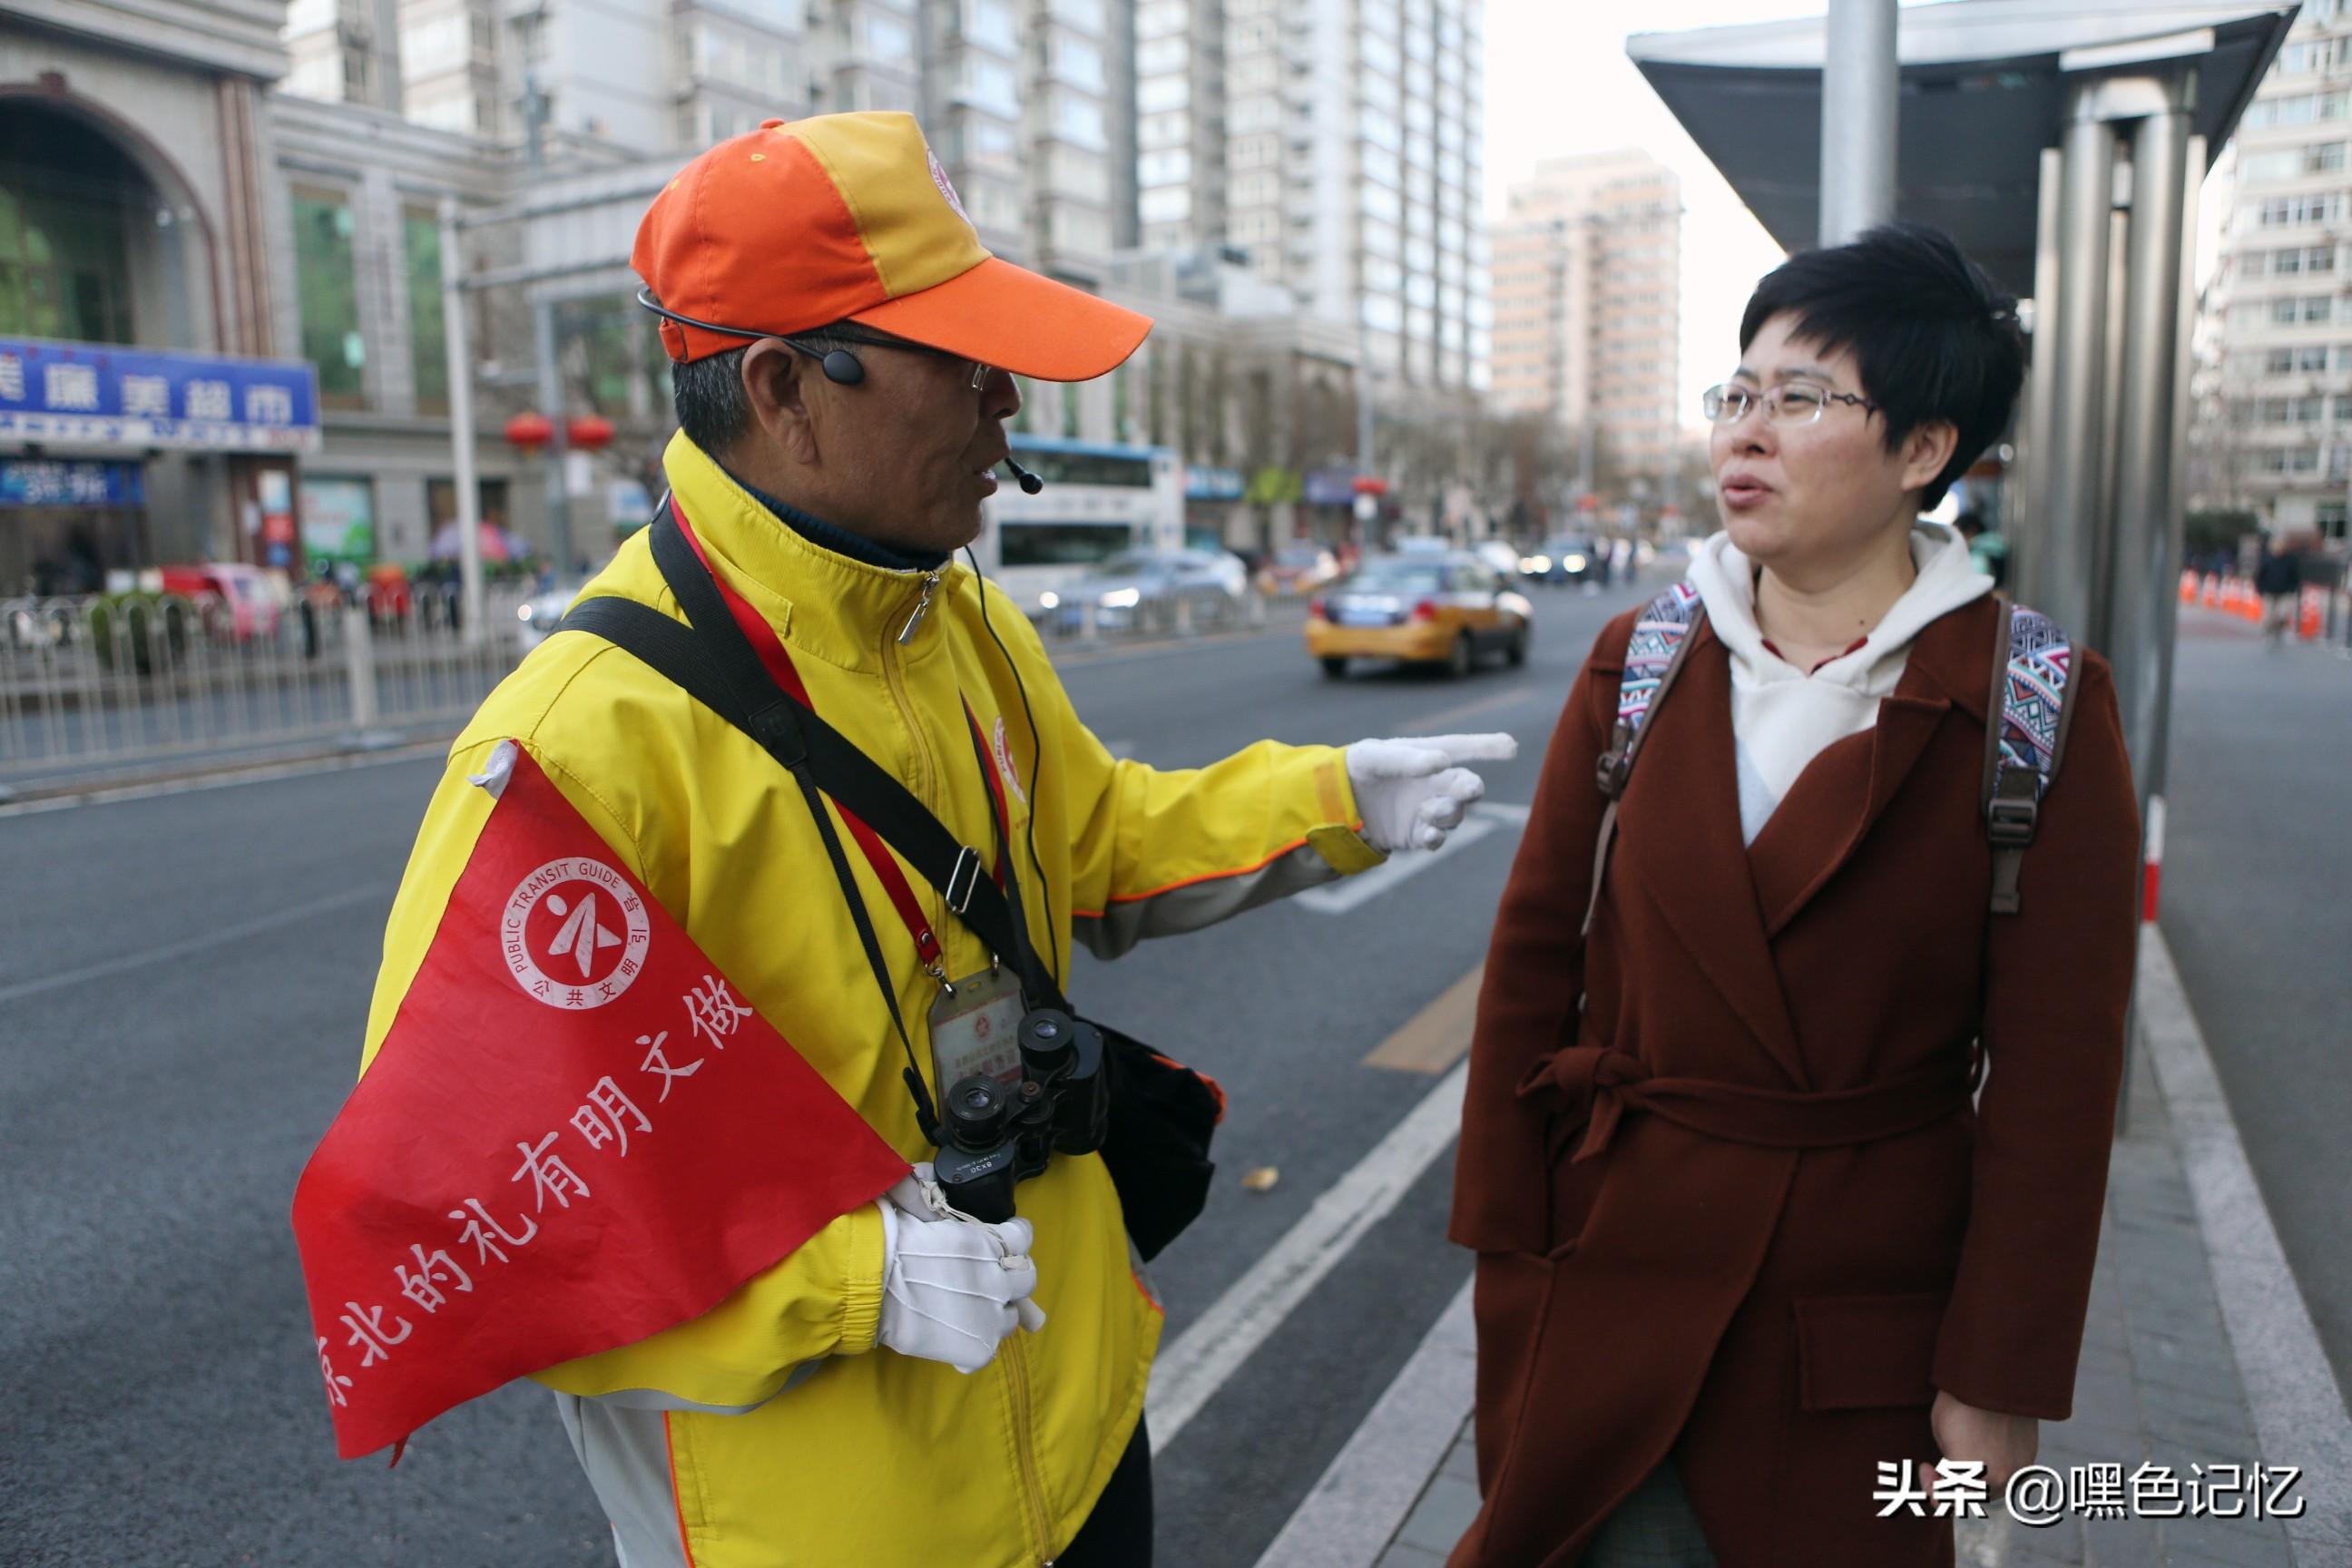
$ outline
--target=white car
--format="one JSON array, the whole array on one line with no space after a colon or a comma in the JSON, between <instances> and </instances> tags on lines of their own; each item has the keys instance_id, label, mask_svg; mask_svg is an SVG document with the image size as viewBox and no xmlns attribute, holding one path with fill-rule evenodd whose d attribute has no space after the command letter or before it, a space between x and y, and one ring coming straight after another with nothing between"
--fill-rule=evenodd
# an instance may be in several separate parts
<instances>
[{"instance_id":1,"label":"white car","mask_svg":"<svg viewBox=\"0 0 2352 1568\"><path fill-rule=\"evenodd\" d=\"M567 584L551 587L524 601L516 610L517 623L516 633L520 647L527 653L551 635L572 603L585 586L585 579Z\"/></svg>"}]
</instances>

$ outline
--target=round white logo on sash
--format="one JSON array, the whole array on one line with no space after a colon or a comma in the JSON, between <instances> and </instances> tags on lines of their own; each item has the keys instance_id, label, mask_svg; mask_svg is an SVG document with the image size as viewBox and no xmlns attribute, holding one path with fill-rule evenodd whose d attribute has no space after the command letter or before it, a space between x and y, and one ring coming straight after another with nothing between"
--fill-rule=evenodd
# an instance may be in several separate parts
<instances>
[{"instance_id":1,"label":"round white logo on sash","mask_svg":"<svg viewBox=\"0 0 2352 1568\"><path fill-rule=\"evenodd\" d=\"M500 959L525 993L551 1006L568 1011L592 1010L620 997L642 972L649 948L650 922L643 901L619 872L594 859L570 858L547 862L521 880L505 905L499 923Z\"/></svg>"}]
</instances>

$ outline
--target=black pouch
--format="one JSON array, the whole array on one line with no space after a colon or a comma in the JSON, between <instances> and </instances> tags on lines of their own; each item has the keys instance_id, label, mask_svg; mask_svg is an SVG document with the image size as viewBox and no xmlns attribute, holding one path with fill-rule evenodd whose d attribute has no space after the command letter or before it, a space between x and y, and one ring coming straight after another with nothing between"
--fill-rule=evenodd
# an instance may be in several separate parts
<instances>
[{"instance_id":1,"label":"black pouch","mask_svg":"<svg viewBox=\"0 0 2352 1568\"><path fill-rule=\"evenodd\" d=\"M1215 1167L1209 1157L1211 1142L1224 1112L1224 1094L1215 1080L1177 1062L1118 1030L1097 1023L1105 1041L1105 1068L1108 1081L1108 1131L1101 1153L1119 1196L1128 1232L1143 1259L1153 1258L1202 1213Z\"/></svg>"}]
</instances>

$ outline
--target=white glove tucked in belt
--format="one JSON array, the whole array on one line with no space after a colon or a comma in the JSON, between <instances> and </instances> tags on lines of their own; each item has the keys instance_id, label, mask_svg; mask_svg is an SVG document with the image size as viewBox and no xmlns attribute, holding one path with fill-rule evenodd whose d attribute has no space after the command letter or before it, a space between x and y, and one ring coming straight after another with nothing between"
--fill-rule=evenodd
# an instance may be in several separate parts
<instances>
[{"instance_id":1,"label":"white glove tucked in belt","mask_svg":"<svg viewBox=\"0 0 2352 1568\"><path fill-rule=\"evenodd\" d=\"M984 1224L948 1206L927 1163L919 1164L877 1202L884 1221L885 1263L877 1342L901 1354L947 1363L968 1375L992 1361L1001 1342L1018 1326L1036 1331L1045 1316L1030 1298L1037 1284L1036 1269L1028 1254L1034 1237L1028 1222L1018 1217L1002 1224Z\"/></svg>"},{"instance_id":2,"label":"white glove tucked in belt","mask_svg":"<svg viewBox=\"0 0 2352 1568\"><path fill-rule=\"evenodd\" d=\"M1467 807L1484 795L1485 784L1479 775L1459 763L1506 761L1517 755L1517 741L1507 733L1490 733L1361 741L1345 749L1346 764L1363 821L1362 837L1376 849L1388 853L1408 848L1435 850L1464 819Z\"/></svg>"}]
</instances>

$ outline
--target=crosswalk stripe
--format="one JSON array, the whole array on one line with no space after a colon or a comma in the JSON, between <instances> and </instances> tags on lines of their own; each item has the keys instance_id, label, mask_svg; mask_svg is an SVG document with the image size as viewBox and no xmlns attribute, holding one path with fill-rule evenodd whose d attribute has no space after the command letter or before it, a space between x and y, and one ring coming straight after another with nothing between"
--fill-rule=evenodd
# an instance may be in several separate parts
<instances>
[{"instance_id":1,"label":"crosswalk stripe","mask_svg":"<svg viewBox=\"0 0 2352 1568\"><path fill-rule=\"evenodd\" d=\"M1387 1069L1435 1075L1448 1069L1469 1047L1485 964L1481 963L1384 1040L1364 1058L1364 1065Z\"/></svg>"},{"instance_id":2,"label":"crosswalk stripe","mask_svg":"<svg viewBox=\"0 0 2352 1568\"><path fill-rule=\"evenodd\" d=\"M1370 1230L1394 1209L1404 1194L1457 1136L1466 1079L1466 1065L1453 1069L1352 1169L1323 1194L1289 1231L1189 1328L1161 1352L1152 1373L1147 1405L1152 1450L1158 1455Z\"/></svg>"}]
</instances>

